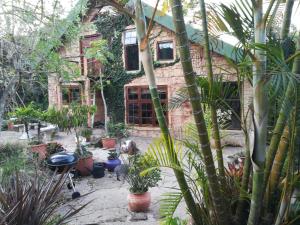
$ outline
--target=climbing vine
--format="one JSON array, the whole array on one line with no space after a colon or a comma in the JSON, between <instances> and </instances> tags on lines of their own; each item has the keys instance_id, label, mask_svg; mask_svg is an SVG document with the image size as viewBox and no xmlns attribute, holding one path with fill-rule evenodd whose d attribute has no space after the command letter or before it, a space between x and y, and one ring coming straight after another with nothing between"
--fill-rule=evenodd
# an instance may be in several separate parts
<instances>
[{"instance_id":1,"label":"climbing vine","mask_svg":"<svg viewBox=\"0 0 300 225\"><path fill-rule=\"evenodd\" d=\"M134 79L142 76L145 74L142 65L140 71L136 73L126 73L123 63L123 55L122 34L126 27L135 23L126 15L121 14L117 14L107 11L99 14L99 15L95 23L98 33L100 33L102 38L107 40L109 45L110 50L114 57L109 62L105 67L103 72L105 77L108 81L104 87L104 90L107 102L108 112L108 116L113 120L117 122L123 122L125 117L124 92L124 85L130 82ZM154 68L165 67L171 66L179 62L178 57L174 62L168 63L164 63L154 62Z\"/></svg>"}]
</instances>

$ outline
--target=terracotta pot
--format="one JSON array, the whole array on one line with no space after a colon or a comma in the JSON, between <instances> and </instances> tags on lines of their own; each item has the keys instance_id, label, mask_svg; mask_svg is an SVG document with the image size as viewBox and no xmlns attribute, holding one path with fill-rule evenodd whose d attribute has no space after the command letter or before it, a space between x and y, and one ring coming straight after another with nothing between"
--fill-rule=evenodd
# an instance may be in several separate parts
<instances>
[{"instance_id":1,"label":"terracotta pot","mask_svg":"<svg viewBox=\"0 0 300 225\"><path fill-rule=\"evenodd\" d=\"M83 176L87 176L91 175L93 168L93 158L91 154L90 156L88 156L84 158L80 158L76 166L76 170L79 171L80 175Z\"/></svg>"},{"instance_id":2,"label":"terracotta pot","mask_svg":"<svg viewBox=\"0 0 300 225\"><path fill-rule=\"evenodd\" d=\"M111 148L115 148L116 144L116 138L102 138L102 140L103 148L107 148L107 149Z\"/></svg>"},{"instance_id":3,"label":"terracotta pot","mask_svg":"<svg viewBox=\"0 0 300 225\"><path fill-rule=\"evenodd\" d=\"M135 212L144 212L148 210L151 202L151 197L150 192L144 192L146 193L138 194L129 193L127 197L128 203L128 207L130 211Z\"/></svg>"},{"instance_id":4,"label":"terracotta pot","mask_svg":"<svg viewBox=\"0 0 300 225\"><path fill-rule=\"evenodd\" d=\"M37 145L33 145L32 144L31 149L33 153L38 153L39 159L40 160L44 160L46 158L47 150L47 144L41 144Z\"/></svg>"}]
</instances>

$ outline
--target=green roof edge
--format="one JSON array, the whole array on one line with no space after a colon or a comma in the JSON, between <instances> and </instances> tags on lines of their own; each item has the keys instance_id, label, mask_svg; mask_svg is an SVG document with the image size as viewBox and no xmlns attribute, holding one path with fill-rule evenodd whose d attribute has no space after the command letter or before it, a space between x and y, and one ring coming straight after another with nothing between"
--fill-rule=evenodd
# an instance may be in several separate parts
<instances>
[{"instance_id":1,"label":"green roof edge","mask_svg":"<svg viewBox=\"0 0 300 225\"><path fill-rule=\"evenodd\" d=\"M237 61L234 51L235 47L219 39L212 37L211 36L210 43L210 47L212 51L224 56L225 56L235 61ZM175 32L175 27L173 21L172 16L169 15L165 13L163 13L158 10L157 11L154 20L157 23ZM203 32L195 28L188 24L186 24L187 35L188 35L189 40L195 43L199 43L200 45L204 45ZM144 13L146 17L151 18L152 18L153 12L154 12L154 8L144 2L143 3ZM160 14L164 16L162 16L158 15Z\"/></svg>"}]
</instances>

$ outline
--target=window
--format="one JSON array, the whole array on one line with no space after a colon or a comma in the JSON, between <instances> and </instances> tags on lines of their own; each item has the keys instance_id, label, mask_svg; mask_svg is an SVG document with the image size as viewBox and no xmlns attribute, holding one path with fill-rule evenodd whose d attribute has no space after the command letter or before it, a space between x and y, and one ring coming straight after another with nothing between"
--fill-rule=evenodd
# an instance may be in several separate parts
<instances>
[{"instance_id":1,"label":"window","mask_svg":"<svg viewBox=\"0 0 300 225\"><path fill-rule=\"evenodd\" d=\"M128 87L126 90L127 119L127 123L129 124L143 126L158 126L158 121L157 121L154 109L152 102L151 95L148 87L143 86L141 87ZM166 108L167 104L167 86L159 86L158 91L159 95L163 108ZM167 119L167 113L165 110L165 116Z\"/></svg>"},{"instance_id":2,"label":"window","mask_svg":"<svg viewBox=\"0 0 300 225\"><path fill-rule=\"evenodd\" d=\"M84 73L84 67L83 63L85 58L84 55L87 49L91 47L91 42L94 41L98 40L100 37L100 35L98 34L94 34L92 35L88 35L83 37L80 41L80 45L81 63L81 70L82 76ZM95 58L89 58L91 59L86 59L87 61L87 75L90 76L98 76L100 72L101 64L99 61L94 59Z\"/></svg>"},{"instance_id":3,"label":"window","mask_svg":"<svg viewBox=\"0 0 300 225\"><path fill-rule=\"evenodd\" d=\"M75 102L78 103L82 102L81 101L81 94L80 87L63 87L62 92L62 97L63 103L64 105L68 105Z\"/></svg>"},{"instance_id":4,"label":"window","mask_svg":"<svg viewBox=\"0 0 300 225\"><path fill-rule=\"evenodd\" d=\"M124 32L124 62L126 71L137 71L140 69L139 56L139 51L136 33L136 30L129 30Z\"/></svg>"},{"instance_id":5,"label":"window","mask_svg":"<svg viewBox=\"0 0 300 225\"><path fill-rule=\"evenodd\" d=\"M174 49L172 40L167 42L158 42L157 45L157 60L174 60Z\"/></svg>"},{"instance_id":6,"label":"window","mask_svg":"<svg viewBox=\"0 0 300 225\"><path fill-rule=\"evenodd\" d=\"M217 112L218 114L218 119L223 125L225 129L232 130L237 130L241 129L241 124L240 120L241 114L241 108L239 91L237 82L223 82L223 90L224 104L222 104L221 108L219 108Z\"/></svg>"}]
</instances>

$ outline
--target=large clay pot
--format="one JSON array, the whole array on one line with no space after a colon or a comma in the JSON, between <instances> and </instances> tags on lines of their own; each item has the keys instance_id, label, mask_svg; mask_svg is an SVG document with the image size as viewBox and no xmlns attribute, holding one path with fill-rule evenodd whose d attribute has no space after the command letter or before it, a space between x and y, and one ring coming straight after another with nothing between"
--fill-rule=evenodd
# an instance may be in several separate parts
<instances>
[{"instance_id":1,"label":"large clay pot","mask_svg":"<svg viewBox=\"0 0 300 225\"><path fill-rule=\"evenodd\" d=\"M80 158L76 166L76 170L79 172L80 176L88 176L92 173L93 167L93 160L92 155L82 158Z\"/></svg>"},{"instance_id":2,"label":"large clay pot","mask_svg":"<svg viewBox=\"0 0 300 225\"><path fill-rule=\"evenodd\" d=\"M150 192L144 192L146 193L138 194L134 194L132 193L128 194L127 198L128 202L128 207L130 211L135 212L144 212L148 210L151 202L151 197Z\"/></svg>"},{"instance_id":3,"label":"large clay pot","mask_svg":"<svg viewBox=\"0 0 300 225\"><path fill-rule=\"evenodd\" d=\"M47 152L47 144L41 144L37 145L33 145L32 144L31 149L33 153L37 153L39 158L39 160L44 160L46 158Z\"/></svg>"},{"instance_id":4,"label":"large clay pot","mask_svg":"<svg viewBox=\"0 0 300 225\"><path fill-rule=\"evenodd\" d=\"M116 144L116 138L102 138L103 149L104 148L108 148L106 149L115 148Z\"/></svg>"},{"instance_id":5,"label":"large clay pot","mask_svg":"<svg viewBox=\"0 0 300 225\"><path fill-rule=\"evenodd\" d=\"M108 159L105 164L107 169L108 169L109 172L114 172L115 167L121 164L121 160L119 159Z\"/></svg>"}]
</instances>

